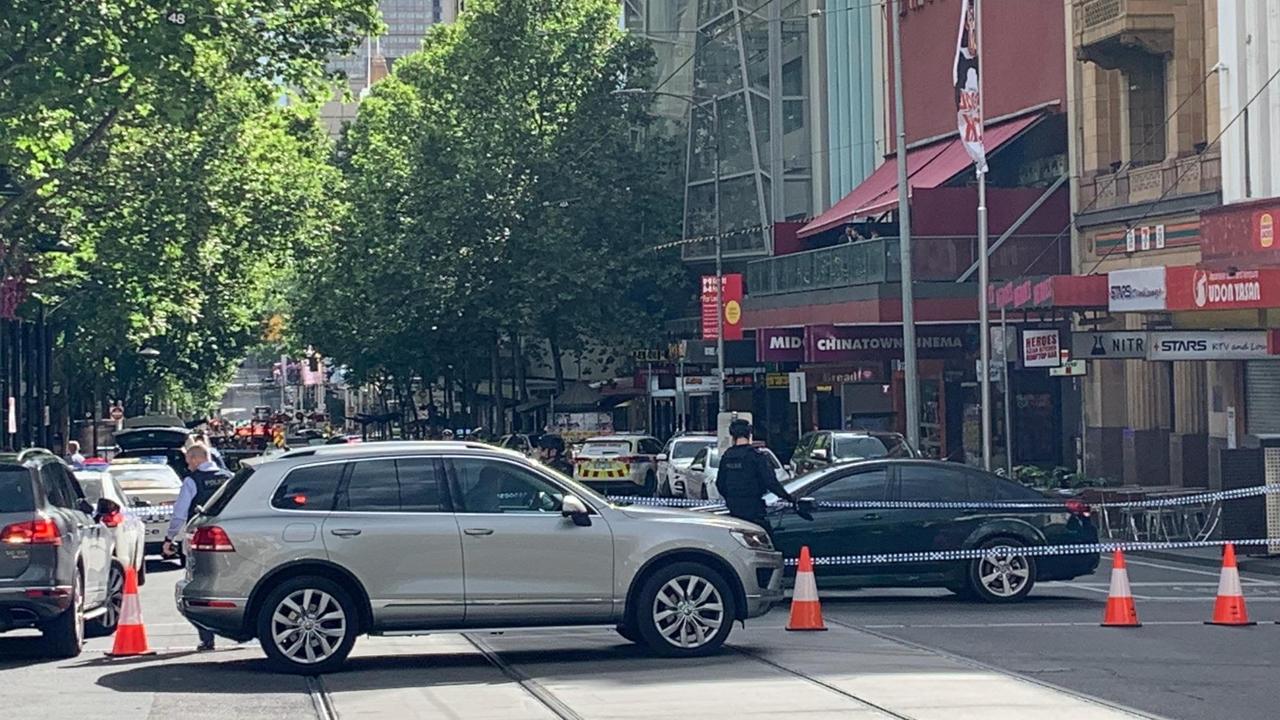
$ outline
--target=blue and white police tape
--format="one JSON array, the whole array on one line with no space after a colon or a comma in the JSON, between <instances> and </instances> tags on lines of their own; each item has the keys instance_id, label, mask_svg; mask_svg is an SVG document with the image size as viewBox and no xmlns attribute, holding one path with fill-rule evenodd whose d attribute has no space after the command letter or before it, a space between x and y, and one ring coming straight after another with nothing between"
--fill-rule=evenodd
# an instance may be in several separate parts
<instances>
[{"instance_id":1,"label":"blue and white police tape","mask_svg":"<svg viewBox=\"0 0 1280 720\"><path fill-rule=\"evenodd\" d=\"M840 509L981 509L1059 510L1064 502L1079 499L1070 495L1058 499L1047 497L1043 500L1033 501L909 501L874 500L850 501L819 500L814 503L817 507ZM1209 492L1168 498L1115 502L1089 502L1090 507L1098 509L1148 509L1195 505L1218 501L1232 500L1263 495L1280 494L1280 484L1267 484L1230 490ZM630 496L610 496L610 501L640 505L711 509L723 508L723 504L714 501L677 498L665 498ZM775 505L786 506L790 504L779 500Z\"/></svg>"},{"instance_id":2,"label":"blue and white police tape","mask_svg":"<svg viewBox=\"0 0 1280 720\"><path fill-rule=\"evenodd\" d=\"M1280 538L1260 538L1256 539L1152 542L1127 541L1043 546L999 546L987 548L933 551L813 557L814 566L855 565L973 560L989 557L1001 557L1014 556L1033 557L1108 553L1120 550L1127 552L1137 552L1155 550L1173 550L1223 546L1229 544L1240 546L1268 545L1280 551ZM788 558L785 564L793 566L797 564L797 558Z\"/></svg>"}]
</instances>

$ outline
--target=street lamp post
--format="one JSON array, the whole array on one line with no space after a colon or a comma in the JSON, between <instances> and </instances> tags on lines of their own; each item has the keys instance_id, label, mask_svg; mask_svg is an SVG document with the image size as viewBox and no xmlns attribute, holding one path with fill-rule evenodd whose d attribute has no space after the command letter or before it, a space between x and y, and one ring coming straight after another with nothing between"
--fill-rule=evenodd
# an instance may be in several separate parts
<instances>
[{"instance_id":1,"label":"street lamp post","mask_svg":"<svg viewBox=\"0 0 1280 720\"><path fill-rule=\"evenodd\" d=\"M717 310L716 324L717 372L719 382L717 395L718 411L725 412L725 373L724 330L724 284L722 238L722 222L720 202L721 175L720 148L720 119L718 111L718 99L715 95L709 98L641 88L623 88L613 91L614 95L641 94L656 95L674 98L688 103L692 110L700 111L709 115L712 122L714 236L715 290ZM710 100L710 111L702 105Z\"/></svg>"}]
</instances>

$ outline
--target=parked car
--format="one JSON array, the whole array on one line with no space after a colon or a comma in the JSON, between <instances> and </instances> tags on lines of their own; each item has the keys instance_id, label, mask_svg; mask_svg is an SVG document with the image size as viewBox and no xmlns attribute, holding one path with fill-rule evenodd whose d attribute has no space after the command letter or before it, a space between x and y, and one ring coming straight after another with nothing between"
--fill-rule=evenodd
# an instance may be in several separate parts
<instances>
[{"instance_id":1,"label":"parked car","mask_svg":"<svg viewBox=\"0 0 1280 720\"><path fill-rule=\"evenodd\" d=\"M670 439L657 460L657 475L659 494L665 497L683 497L684 493L675 493L672 482L675 475L680 471L687 469L693 461L699 450L716 446L718 441L714 434L706 433L690 433L676 436Z\"/></svg>"},{"instance_id":2,"label":"parked car","mask_svg":"<svg viewBox=\"0 0 1280 720\"><path fill-rule=\"evenodd\" d=\"M478 443L446 442L390 442L300 449L244 468L218 491L191 524L189 573L176 588L177 607L191 621L238 642L257 638L275 669L308 674L331 672L343 663L359 634L575 625L615 625L623 636L668 657L703 656L721 647L735 622L759 616L780 600L783 560L759 527L727 517L663 508L621 506L519 454Z\"/></svg>"},{"instance_id":3,"label":"parked car","mask_svg":"<svg viewBox=\"0 0 1280 720\"><path fill-rule=\"evenodd\" d=\"M513 450L522 454L528 457L533 457L535 452L534 444L529 436L524 434L509 434L503 436L495 443L497 447Z\"/></svg>"},{"instance_id":4,"label":"parked car","mask_svg":"<svg viewBox=\"0 0 1280 720\"><path fill-rule=\"evenodd\" d=\"M1012 481L968 466L929 460L878 460L840 465L795 479L786 488L813 517L805 520L792 508L771 510L776 546L791 558L806 544L815 557L883 554L982 548L1009 547L1011 552L976 560L814 566L820 584L826 587L944 587L960 595L995 603L1015 602L1024 599L1037 581L1066 580L1093 573L1099 564L1099 553L1033 557L1017 553L1017 548L1046 545L1096 543L1099 536L1088 505L1075 499L1052 498ZM879 501L883 500L967 502L980 501L1006 501L1044 505L1027 509L901 509L808 507L819 501Z\"/></svg>"},{"instance_id":5,"label":"parked car","mask_svg":"<svg viewBox=\"0 0 1280 720\"><path fill-rule=\"evenodd\" d=\"M841 431L821 430L804 434L794 452L791 463L794 475L798 477L810 472L840 464L865 460L885 458L917 458L921 456L900 433L871 431Z\"/></svg>"},{"instance_id":6,"label":"parked car","mask_svg":"<svg viewBox=\"0 0 1280 720\"><path fill-rule=\"evenodd\" d=\"M661 449L660 442L651 436L611 435L588 439L574 457L575 479L597 490L614 494L637 494L652 497L657 491L657 464Z\"/></svg>"},{"instance_id":7,"label":"parked car","mask_svg":"<svg viewBox=\"0 0 1280 720\"><path fill-rule=\"evenodd\" d=\"M713 445L700 450L686 470L677 473L673 482L673 491L677 493L677 497L718 501L721 497L715 485L718 474L719 449ZM767 456L779 481L786 484L791 478L791 473L784 467L775 454L761 443L755 443L756 447Z\"/></svg>"},{"instance_id":8,"label":"parked car","mask_svg":"<svg viewBox=\"0 0 1280 720\"><path fill-rule=\"evenodd\" d=\"M144 554L154 554L161 553L163 542L181 486L181 478L167 463L163 455L150 458L116 458L107 468L107 472L111 477L128 496L131 510L143 521L145 530Z\"/></svg>"},{"instance_id":9,"label":"parked car","mask_svg":"<svg viewBox=\"0 0 1280 720\"><path fill-rule=\"evenodd\" d=\"M110 508L103 502L97 509L90 503L69 469L59 458L45 450L29 450L15 454L0 454L0 590L0 632L22 628L39 628L51 652L60 657L75 657L82 651L87 622L102 632L114 631L114 624L108 621L110 580L113 573L114 534L102 521Z\"/></svg>"},{"instance_id":10,"label":"parked car","mask_svg":"<svg viewBox=\"0 0 1280 720\"><path fill-rule=\"evenodd\" d=\"M187 472L184 450L190 436L190 432L177 417L163 416L158 415L129 418L124 421L124 429L115 433L114 438L119 450L111 460L114 460L162 457L167 465L180 477Z\"/></svg>"},{"instance_id":11,"label":"parked car","mask_svg":"<svg viewBox=\"0 0 1280 720\"><path fill-rule=\"evenodd\" d=\"M143 521L131 510L131 500L119 485L116 479L107 472L100 471L76 471L74 475L88 501L99 510L102 524L108 528L113 535L113 564L108 583L109 602L102 623L105 627L114 628L118 620L123 600L125 568L134 567L139 585L146 583L145 545L146 528Z\"/></svg>"}]
</instances>

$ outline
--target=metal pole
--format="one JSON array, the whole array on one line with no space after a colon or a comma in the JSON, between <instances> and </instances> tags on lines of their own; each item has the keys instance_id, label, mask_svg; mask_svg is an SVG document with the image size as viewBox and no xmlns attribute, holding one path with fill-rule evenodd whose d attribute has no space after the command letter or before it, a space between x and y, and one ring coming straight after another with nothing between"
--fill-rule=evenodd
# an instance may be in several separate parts
<instances>
[{"instance_id":1,"label":"metal pole","mask_svg":"<svg viewBox=\"0 0 1280 720\"><path fill-rule=\"evenodd\" d=\"M977 168L978 190L978 206L977 210L979 269L978 273L979 287L980 356L982 371L980 379L981 398L982 446L983 468L991 471L992 449L991 426L990 346L990 319L986 293L989 283L988 240L988 229L986 199L986 180L987 168L985 162ZM974 0L975 27L978 37L978 48L982 47L980 1ZM981 68L979 72L979 108L983 107L983 72ZM985 125L985 116L982 121Z\"/></svg>"},{"instance_id":2,"label":"metal pole","mask_svg":"<svg viewBox=\"0 0 1280 720\"><path fill-rule=\"evenodd\" d=\"M910 210L908 194L907 157L902 72L901 28L900 13L904 0L897 0L896 7L892 7L895 121L896 127L896 155L898 182L900 261L901 268L902 318L904 345L904 391L906 434L909 443L916 448L920 448L919 393L916 338L914 320Z\"/></svg>"},{"instance_id":3,"label":"metal pole","mask_svg":"<svg viewBox=\"0 0 1280 720\"><path fill-rule=\"evenodd\" d=\"M1010 365L1007 350L1009 345L1006 309L1002 307L1000 319L1002 330L1002 340L1004 344L1001 355L1004 359L1001 370L1004 383L1004 419L1006 439L1006 477L1013 478L1013 452L1012 405L1013 399L1009 369Z\"/></svg>"},{"instance_id":4,"label":"metal pole","mask_svg":"<svg viewBox=\"0 0 1280 720\"><path fill-rule=\"evenodd\" d=\"M653 367L653 362L647 362L647 372L645 380L646 384L647 413L648 421L647 430L652 435L656 435L656 429L654 426L654 410L652 393L653 387L652 373Z\"/></svg>"},{"instance_id":5,"label":"metal pole","mask_svg":"<svg viewBox=\"0 0 1280 720\"><path fill-rule=\"evenodd\" d=\"M726 412L725 399L725 360L723 330L724 332L724 313L723 290L724 277L722 263L722 226L720 196L721 191L720 134L720 120L718 112L718 97L712 97L712 112L714 139L713 147L714 171L715 256L716 295L717 315L717 369L719 381L718 396L718 412Z\"/></svg>"}]
</instances>

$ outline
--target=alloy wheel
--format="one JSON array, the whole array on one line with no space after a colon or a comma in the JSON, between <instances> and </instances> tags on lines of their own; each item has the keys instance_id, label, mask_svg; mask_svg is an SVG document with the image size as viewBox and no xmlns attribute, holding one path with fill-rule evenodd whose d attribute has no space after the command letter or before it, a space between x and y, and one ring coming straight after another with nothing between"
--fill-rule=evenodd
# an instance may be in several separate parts
<instances>
[{"instance_id":1,"label":"alloy wheel","mask_svg":"<svg viewBox=\"0 0 1280 720\"><path fill-rule=\"evenodd\" d=\"M1030 579L1030 564L1025 556L1014 553L1009 547L1000 548L993 554L985 556L979 561L977 576L985 590L996 597L1007 598L1015 596L1022 591Z\"/></svg>"},{"instance_id":2,"label":"alloy wheel","mask_svg":"<svg viewBox=\"0 0 1280 720\"><path fill-rule=\"evenodd\" d=\"M339 602L329 593L313 588L298 589L284 597L277 606L272 616L270 624L272 640L281 653L292 661L303 664L315 664L325 661L337 651L345 636L347 627L347 618Z\"/></svg>"},{"instance_id":3,"label":"alloy wheel","mask_svg":"<svg viewBox=\"0 0 1280 720\"><path fill-rule=\"evenodd\" d=\"M682 575L668 581L657 593L652 608L653 620L662 637L673 646L683 649L696 649L711 641L725 621L724 603L720 593L712 582L706 578L694 575Z\"/></svg>"},{"instance_id":4,"label":"alloy wheel","mask_svg":"<svg viewBox=\"0 0 1280 720\"><path fill-rule=\"evenodd\" d=\"M121 613L124 593L124 579L123 574L118 568L113 567L109 576L109 585L108 600L106 604L106 611L102 620L102 626L106 628L115 628Z\"/></svg>"}]
</instances>

